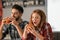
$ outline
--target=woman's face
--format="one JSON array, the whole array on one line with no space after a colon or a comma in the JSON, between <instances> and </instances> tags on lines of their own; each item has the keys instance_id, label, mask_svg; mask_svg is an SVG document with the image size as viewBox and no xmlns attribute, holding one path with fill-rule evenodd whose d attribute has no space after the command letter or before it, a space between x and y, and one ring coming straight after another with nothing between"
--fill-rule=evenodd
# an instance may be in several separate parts
<instances>
[{"instance_id":1,"label":"woman's face","mask_svg":"<svg viewBox=\"0 0 60 40\"><path fill-rule=\"evenodd\" d=\"M33 13L32 16L32 22L34 26L38 26L41 20L41 18L39 14L35 13Z\"/></svg>"}]
</instances>

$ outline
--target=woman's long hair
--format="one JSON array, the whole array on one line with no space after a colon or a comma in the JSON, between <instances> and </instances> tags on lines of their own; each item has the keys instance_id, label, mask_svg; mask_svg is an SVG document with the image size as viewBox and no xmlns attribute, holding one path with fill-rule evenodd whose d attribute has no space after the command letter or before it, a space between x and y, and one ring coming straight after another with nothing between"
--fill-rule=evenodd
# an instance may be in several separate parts
<instances>
[{"instance_id":1,"label":"woman's long hair","mask_svg":"<svg viewBox=\"0 0 60 40\"><path fill-rule=\"evenodd\" d=\"M38 26L41 27L42 27L45 22L46 24L46 17L45 13L41 10L39 9L37 9L33 11L30 18L29 25L30 26L34 26L32 22L32 15L35 13L39 14L41 18L41 20Z\"/></svg>"}]
</instances>

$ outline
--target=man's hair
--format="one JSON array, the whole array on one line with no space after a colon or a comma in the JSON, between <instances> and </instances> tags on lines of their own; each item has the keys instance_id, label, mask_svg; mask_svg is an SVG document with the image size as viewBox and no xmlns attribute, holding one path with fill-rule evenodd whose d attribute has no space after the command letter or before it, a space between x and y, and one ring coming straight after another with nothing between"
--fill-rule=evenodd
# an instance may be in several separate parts
<instances>
[{"instance_id":1,"label":"man's hair","mask_svg":"<svg viewBox=\"0 0 60 40\"><path fill-rule=\"evenodd\" d=\"M16 4L12 6L12 9L16 9L20 12L23 13L24 11L23 7L19 6L21 5Z\"/></svg>"}]
</instances>

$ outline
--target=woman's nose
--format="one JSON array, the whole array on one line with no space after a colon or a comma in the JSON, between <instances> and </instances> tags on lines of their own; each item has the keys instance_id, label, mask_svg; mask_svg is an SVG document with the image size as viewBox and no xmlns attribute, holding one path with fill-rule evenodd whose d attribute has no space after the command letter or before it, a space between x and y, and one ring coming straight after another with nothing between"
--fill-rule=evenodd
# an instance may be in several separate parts
<instances>
[{"instance_id":1,"label":"woman's nose","mask_svg":"<svg viewBox=\"0 0 60 40\"><path fill-rule=\"evenodd\" d=\"M33 20L36 21L36 19Z\"/></svg>"}]
</instances>

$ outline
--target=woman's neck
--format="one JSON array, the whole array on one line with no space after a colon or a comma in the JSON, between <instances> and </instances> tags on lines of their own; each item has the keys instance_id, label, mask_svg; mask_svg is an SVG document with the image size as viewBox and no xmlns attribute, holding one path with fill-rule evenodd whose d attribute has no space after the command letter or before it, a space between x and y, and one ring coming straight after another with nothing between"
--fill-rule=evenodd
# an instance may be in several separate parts
<instances>
[{"instance_id":1,"label":"woman's neck","mask_svg":"<svg viewBox=\"0 0 60 40\"><path fill-rule=\"evenodd\" d=\"M39 33L40 32L40 28L38 26L34 26L36 31Z\"/></svg>"}]
</instances>

